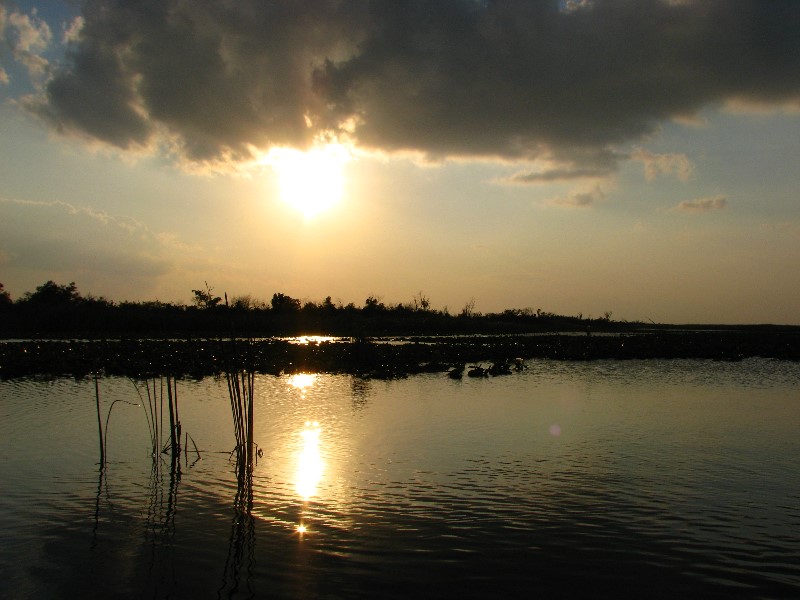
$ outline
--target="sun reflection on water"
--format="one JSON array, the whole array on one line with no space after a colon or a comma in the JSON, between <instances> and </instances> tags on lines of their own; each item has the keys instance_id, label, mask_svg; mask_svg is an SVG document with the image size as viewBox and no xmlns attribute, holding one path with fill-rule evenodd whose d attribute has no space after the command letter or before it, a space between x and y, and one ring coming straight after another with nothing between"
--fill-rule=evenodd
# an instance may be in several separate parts
<instances>
[{"instance_id":1,"label":"sun reflection on water","mask_svg":"<svg viewBox=\"0 0 800 600\"><path fill-rule=\"evenodd\" d=\"M293 387L303 391L312 386L317 378L317 374L302 373L298 373L290 376L289 384Z\"/></svg>"},{"instance_id":2,"label":"sun reflection on water","mask_svg":"<svg viewBox=\"0 0 800 600\"><path fill-rule=\"evenodd\" d=\"M296 490L304 502L317 495L317 489L324 470L324 465L320 452L320 427L318 422L305 422L305 427L301 433L302 445L298 458L296 480Z\"/></svg>"},{"instance_id":3,"label":"sun reflection on water","mask_svg":"<svg viewBox=\"0 0 800 600\"><path fill-rule=\"evenodd\" d=\"M307 346L310 345L318 345L327 342L334 342L337 338L331 336L309 335L286 338L290 343Z\"/></svg>"},{"instance_id":4,"label":"sun reflection on water","mask_svg":"<svg viewBox=\"0 0 800 600\"><path fill-rule=\"evenodd\" d=\"M320 448L320 439L321 429L319 421L310 420L305 422L302 430L296 433L300 440L296 456L295 490L302 502L301 514L298 522L294 527L294 531L301 539L310 531L303 515L307 508L306 504L313 498L318 495L318 487L322 478L325 467ZM306 394L317 382L318 375L313 373L295 373L288 378L288 383L290 387L298 391L302 402L306 399Z\"/></svg>"}]
</instances>

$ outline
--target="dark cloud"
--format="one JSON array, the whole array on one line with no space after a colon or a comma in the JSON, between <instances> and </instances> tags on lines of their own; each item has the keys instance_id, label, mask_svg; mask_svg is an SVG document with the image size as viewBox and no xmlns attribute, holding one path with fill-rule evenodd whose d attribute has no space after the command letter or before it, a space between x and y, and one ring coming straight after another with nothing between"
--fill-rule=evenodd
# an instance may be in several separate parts
<instances>
[{"instance_id":1,"label":"dark cloud","mask_svg":"<svg viewBox=\"0 0 800 600\"><path fill-rule=\"evenodd\" d=\"M339 57L353 42L345 31L349 22L357 27L357 15L343 4L316 0L300 2L225 1L209 0L186 2L178 0L89 0L83 7L84 26L68 54L68 64L47 84L46 97L31 108L59 128L76 131L123 148L149 145L158 136L177 144L178 151L195 161L247 157L251 145L262 147L273 144L300 145L315 133L306 124L306 116L318 115L323 107L311 88L311 73L327 57Z\"/></svg>"},{"instance_id":2,"label":"dark cloud","mask_svg":"<svg viewBox=\"0 0 800 600\"><path fill-rule=\"evenodd\" d=\"M46 97L34 108L56 126L126 148L170 139L184 156L196 161L247 157L250 146L305 145L320 131L348 129L357 143L370 149L420 151L431 157L555 158L566 165L545 178L613 169L613 162L599 168L594 158L652 132L662 122L735 97L767 103L797 100L800 92L800 4L794 0L603 0L572 2L553 0L305 0L301 2L258 0L95 0L84 4L85 26L63 69L48 83Z\"/></svg>"}]
</instances>

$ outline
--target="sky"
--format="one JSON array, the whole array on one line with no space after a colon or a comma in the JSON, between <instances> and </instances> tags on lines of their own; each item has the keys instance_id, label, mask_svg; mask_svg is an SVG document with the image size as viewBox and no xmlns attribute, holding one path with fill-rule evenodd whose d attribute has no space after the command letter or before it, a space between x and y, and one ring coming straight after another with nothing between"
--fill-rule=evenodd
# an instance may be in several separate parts
<instances>
[{"instance_id":1,"label":"sky","mask_svg":"<svg viewBox=\"0 0 800 600\"><path fill-rule=\"evenodd\" d=\"M276 291L306 301L362 304L369 295L395 305L423 294L435 309L458 313L471 302L478 313L529 308L562 314L664 323L800 323L800 3L793 0L201 0L0 0L0 281L15 300L48 280L76 283L80 292L118 301L190 302L197 288L268 301Z\"/></svg>"}]
</instances>

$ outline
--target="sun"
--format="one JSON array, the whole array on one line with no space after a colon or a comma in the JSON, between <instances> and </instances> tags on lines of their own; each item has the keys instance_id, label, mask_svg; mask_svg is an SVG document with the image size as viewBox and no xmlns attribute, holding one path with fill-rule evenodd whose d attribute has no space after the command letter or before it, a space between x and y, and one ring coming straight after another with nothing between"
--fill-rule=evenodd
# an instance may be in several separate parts
<instances>
[{"instance_id":1,"label":"sun","mask_svg":"<svg viewBox=\"0 0 800 600\"><path fill-rule=\"evenodd\" d=\"M268 153L266 161L277 174L281 198L286 203L303 214L305 219L310 219L338 204L342 199L344 187L344 168L351 158L350 151L343 145L334 143L315 147L305 151L288 148L274 148Z\"/></svg>"}]
</instances>

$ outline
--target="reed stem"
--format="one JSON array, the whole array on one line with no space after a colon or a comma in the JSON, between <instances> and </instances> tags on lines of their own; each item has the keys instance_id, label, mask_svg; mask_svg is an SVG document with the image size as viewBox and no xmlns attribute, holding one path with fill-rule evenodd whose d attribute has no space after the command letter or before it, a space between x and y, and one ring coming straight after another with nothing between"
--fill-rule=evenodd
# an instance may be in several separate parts
<instances>
[{"instance_id":1,"label":"reed stem","mask_svg":"<svg viewBox=\"0 0 800 600\"><path fill-rule=\"evenodd\" d=\"M235 451L237 456L237 462L240 469L252 468L253 461L254 433L254 373L242 370L227 372L226 376L229 392L236 445Z\"/></svg>"},{"instance_id":2,"label":"reed stem","mask_svg":"<svg viewBox=\"0 0 800 600\"><path fill-rule=\"evenodd\" d=\"M104 469L105 465L105 447L102 422L100 406L100 399L98 378L97 371L94 374L94 379L96 398L96 402L98 425L99 438L100 456L100 470Z\"/></svg>"}]
</instances>

